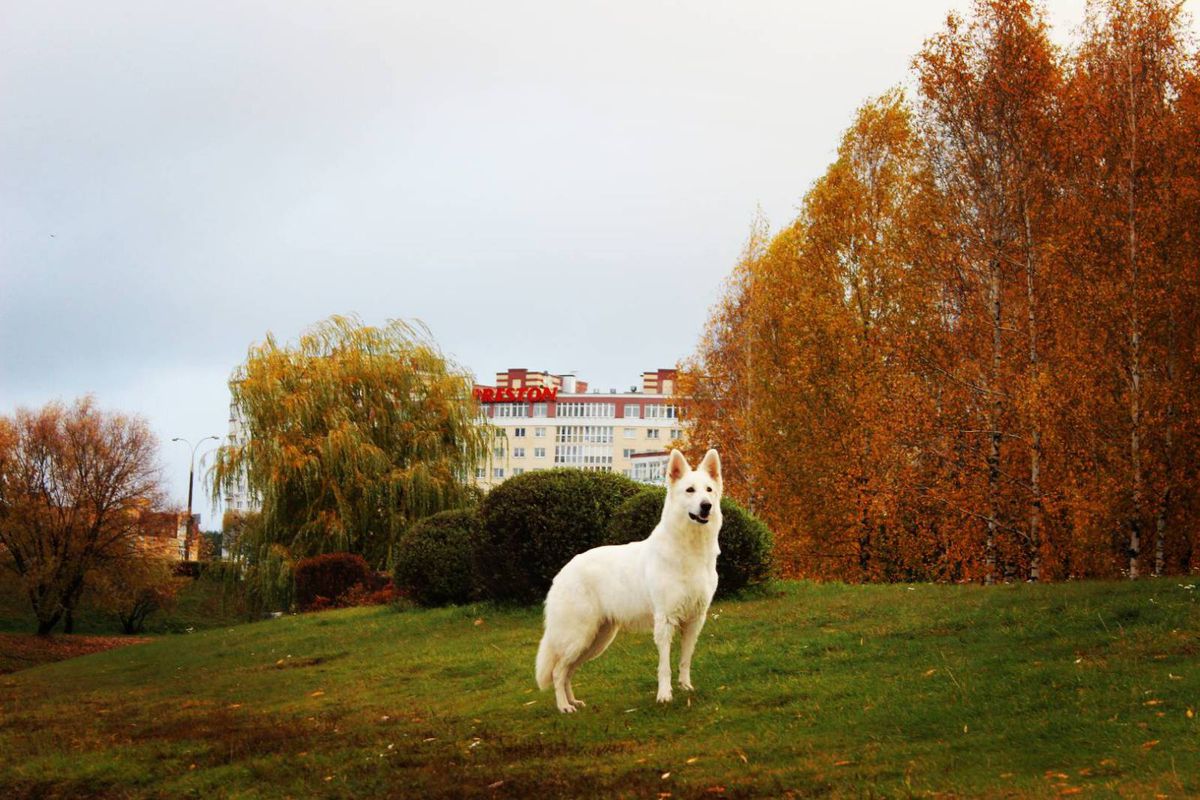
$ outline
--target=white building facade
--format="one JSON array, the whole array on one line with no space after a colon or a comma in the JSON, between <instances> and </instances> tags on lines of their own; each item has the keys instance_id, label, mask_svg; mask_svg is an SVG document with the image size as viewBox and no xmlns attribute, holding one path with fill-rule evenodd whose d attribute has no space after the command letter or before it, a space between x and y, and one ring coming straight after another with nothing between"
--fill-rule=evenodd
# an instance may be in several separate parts
<instances>
[{"instance_id":1,"label":"white building facade","mask_svg":"<svg viewBox=\"0 0 1200 800\"><path fill-rule=\"evenodd\" d=\"M489 423L502 430L488 466L476 469L476 482L485 489L525 472L560 467L616 472L647 483L662 483L662 464L683 433L673 394L676 370L662 369L643 373L641 387L633 386L626 392L589 390L588 384L572 376L518 369L497 373L495 386L478 385L474 390Z\"/></svg>"}]
</instances>

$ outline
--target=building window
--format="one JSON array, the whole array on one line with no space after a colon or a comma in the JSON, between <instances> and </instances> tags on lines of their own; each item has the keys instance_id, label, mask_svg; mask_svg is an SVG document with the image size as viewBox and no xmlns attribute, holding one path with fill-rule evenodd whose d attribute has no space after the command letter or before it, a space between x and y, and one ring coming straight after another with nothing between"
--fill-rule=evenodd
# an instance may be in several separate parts
<instances>
[{"instance_id":1,"label":"building window","mask_svg":"<svg viewBox=\"0 0 1200 800\"><path fill-rule=\"evenodd\" d=\"M476 468L475 474L476 478L481 479L486 476L486 472L485 468L479 467L481 468Z\"/></svg>"},{"instance_id":2,"label":"building window","mask_svg":"<svg viewBox=\"0 0 1200 800\"><path fill-rule=\"evenodd\" d=\"M505 453L504 445L494 447L493 452L495 458L503 458Z\"/></svg>"},{"instance_id":3,"label":"building window","mask_svg":"<svg viewBox=\"0 0 1200 800\"><path fill-rule=\"evenodd\" d=\"M674 441L679 439L681 435L681 431L678 429L671 429L669 433L670 439Z\"/></svg>"},{"instance_id":4,"label":"building window","mask_svg":"<svg viewBox=\"0 0 1200 800\"><path fill-rule=\"evenodd\" d=\"M546 454L546 448L542 447L534 448L534 458L545 458Z\"/></svg>"},{"instance_id":5,"label":"building window","mask_svg":"<svg viewBox=\"0 0 1200 800\"><path fill-rule=\"evenodd\" d=\"M623 457L627 459L632 457L635 451L631 448L623 449Z\"/></svg>"},{"instance_id":6,"label":"building window","mask_svg":"<svg viewBox=\"0 0 1200 800\"><path fill-rule=\"evenodd\" d=\"M523 474L525 470L522 468L514 468L512 471L513 476L517 476Z\"/></svg>"},{"instance_id":7,"label":"building window","mask_svg":"<svg viewBox=\"0 0 1200 800\"><path fill-rule=\"evenodd\" d=\"M614 428L610 426L561 426L556 429L556 443L575 443L612 444Z\"/></svg>"},{"instance_id":8,"label":"building window","mask_svg":"<svg viewBox=\"0 0 1200 800\"><path fill-rule=\"evenodd\" d=\"M652 439L660 439L660 429L652 428L646 430L647 438Z\"/></svg>"},{"instance_id":9,"label":"building window","mask_svg":"<svg viewBox=\"0 0 1200 800\"><path fill-rule=\"evenodd\" d=\"M534 427L534 438L544 438L546 435L546 427Z\"/></svg>"},{"instance_id":10,"label":"building window","mask_svg":"<svg viewBox=\"0 0 1200 800\"><path fill-rule=\"evenodd\" d=\"M656 404L652 405L647 404L645 411L645 417L648 419L673 419L677 418L677 407L673 405Z\"/></svg>"},{"instance_id":11,"label":"building window","mask_svg":"<svg viewBox=\"0 0 1200 800\"><path fill-rule=\"evenodd\" d=\"M513 458L523 458L525 455L525 448L521 447L516 447L513 451Z\"/></svg>"},{"instance_id":12,"label":"building window","mask_svg":"<svg viewBox=\"0 0 1200 800\"><path fill-rule=\"evenodd\" d=\"M624 438L629 439L636 438L636 428L626 427L623 431Z\"/></svg>"},{"instance_id":13,"label":"building window","mask_svg":"<svg viewBox=\"0 0 1200 800\"><path fill-rule=\"evenodd\" d=\"M559 403L557 407L557 416L561 418L614 418L616 411L616 403Z\"/></svg>"},{"instance_id":14,"label":"building window","mask_svg":"<svg viewBox=\"0 0 1200 800\"><path fill-rule=\"evenodd\" d=\"M501 479L504 478L504 468L493 468L493 478Z\"/></svg>"},{"instance_id":15,"label":"building window","mask_svg":"<svg viewBox=\"0 0 1200 800\"><path fill-rule=\"evenodd\" d=\"M495 410L493 416L497 418L521 418L528 417L529 403L500 403L493 406Z\"/></svg>"},{"instance_id":16,"label":"building window","mask_svg":"<svg viewBox=\"0 0 1200 800\"><path fill-rule=\"evenodd\" d=\"M532 417L544 418L547 417L548 411L548 404L544 402L534 403L532 409Z\"/></svg>"},{"instance_id":17,"label":"building window","mask_svg":"<svg viewBox=\"0 0 1200 800\"><path fill-rule=\"evenodd\" d=\"M516 438L524 438L526 435L526 428L522 427L518 427L513 429L513 436Z\"/></svg>"},{"instance_id":18,"label":"building window","mask_svg":"<svg viewBox=\"0 0 1200 800\"><path fill-rule=\"evenodd\" d=\"M623 410L623 414L625 418L636 419L641 417L641 404L625 404Z\"/></svg>"}]
</instances>

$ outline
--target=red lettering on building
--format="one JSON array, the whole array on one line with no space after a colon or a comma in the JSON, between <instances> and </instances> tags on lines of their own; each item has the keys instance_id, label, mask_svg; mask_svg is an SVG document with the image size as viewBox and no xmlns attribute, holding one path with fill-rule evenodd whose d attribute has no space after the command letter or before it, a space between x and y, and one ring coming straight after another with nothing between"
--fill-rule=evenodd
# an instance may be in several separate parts
<instances>
[{"instance_id":1,"label":"red lettering on building","mask_svg":"<svg viewBox=\"0 0 1200 800\"><path fill-rule=\"evenodd\" d=\"M480 402L486 404L504 402L521 402L530 401L534 402L557 401L558 387L549 388L543 387L523 387L518 390L506 387L476 387L473 391L474 397Z\"/></svg>"}]
</instances>

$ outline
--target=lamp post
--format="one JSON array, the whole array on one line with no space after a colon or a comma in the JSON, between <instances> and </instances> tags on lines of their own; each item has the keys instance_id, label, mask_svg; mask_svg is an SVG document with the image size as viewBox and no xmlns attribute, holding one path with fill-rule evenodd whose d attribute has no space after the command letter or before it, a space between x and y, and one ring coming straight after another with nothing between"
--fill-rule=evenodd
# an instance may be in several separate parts
<instances>
[{"instance_id":1,"label":"lamp post","mask_svg":"<svg viewBox=\"0 0 1200 800\"><path fill-rule=\"evenodd\" d=\"M191 448L189 471L189 484L187 506L187 513L184 544L183 560L188 562L190 553L189 549L191 528L195 454L200 444L210 439L219 440L218 436L213 435L204 437L193 446L187 439L180 437L173 438L171 442L182 442Z\"/></svg>"}]
</instances>

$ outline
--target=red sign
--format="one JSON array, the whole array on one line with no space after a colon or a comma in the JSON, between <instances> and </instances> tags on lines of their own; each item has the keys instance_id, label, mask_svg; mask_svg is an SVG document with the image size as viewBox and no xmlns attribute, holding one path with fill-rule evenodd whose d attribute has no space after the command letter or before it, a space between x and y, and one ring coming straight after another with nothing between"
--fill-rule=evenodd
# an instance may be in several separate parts
<instances>
[{"instance_id":1,"label":"red sign","mask_svg":"<svg viewBox=\"0 0 1200 800\"><path fill-rule=\"evenodd\" d=\"M523 387L518 389L508 388L476 387L473 394L480 403L521 402L527 401L538 402L556 400L559 388Z\"/></svg>"}]
</instances>

